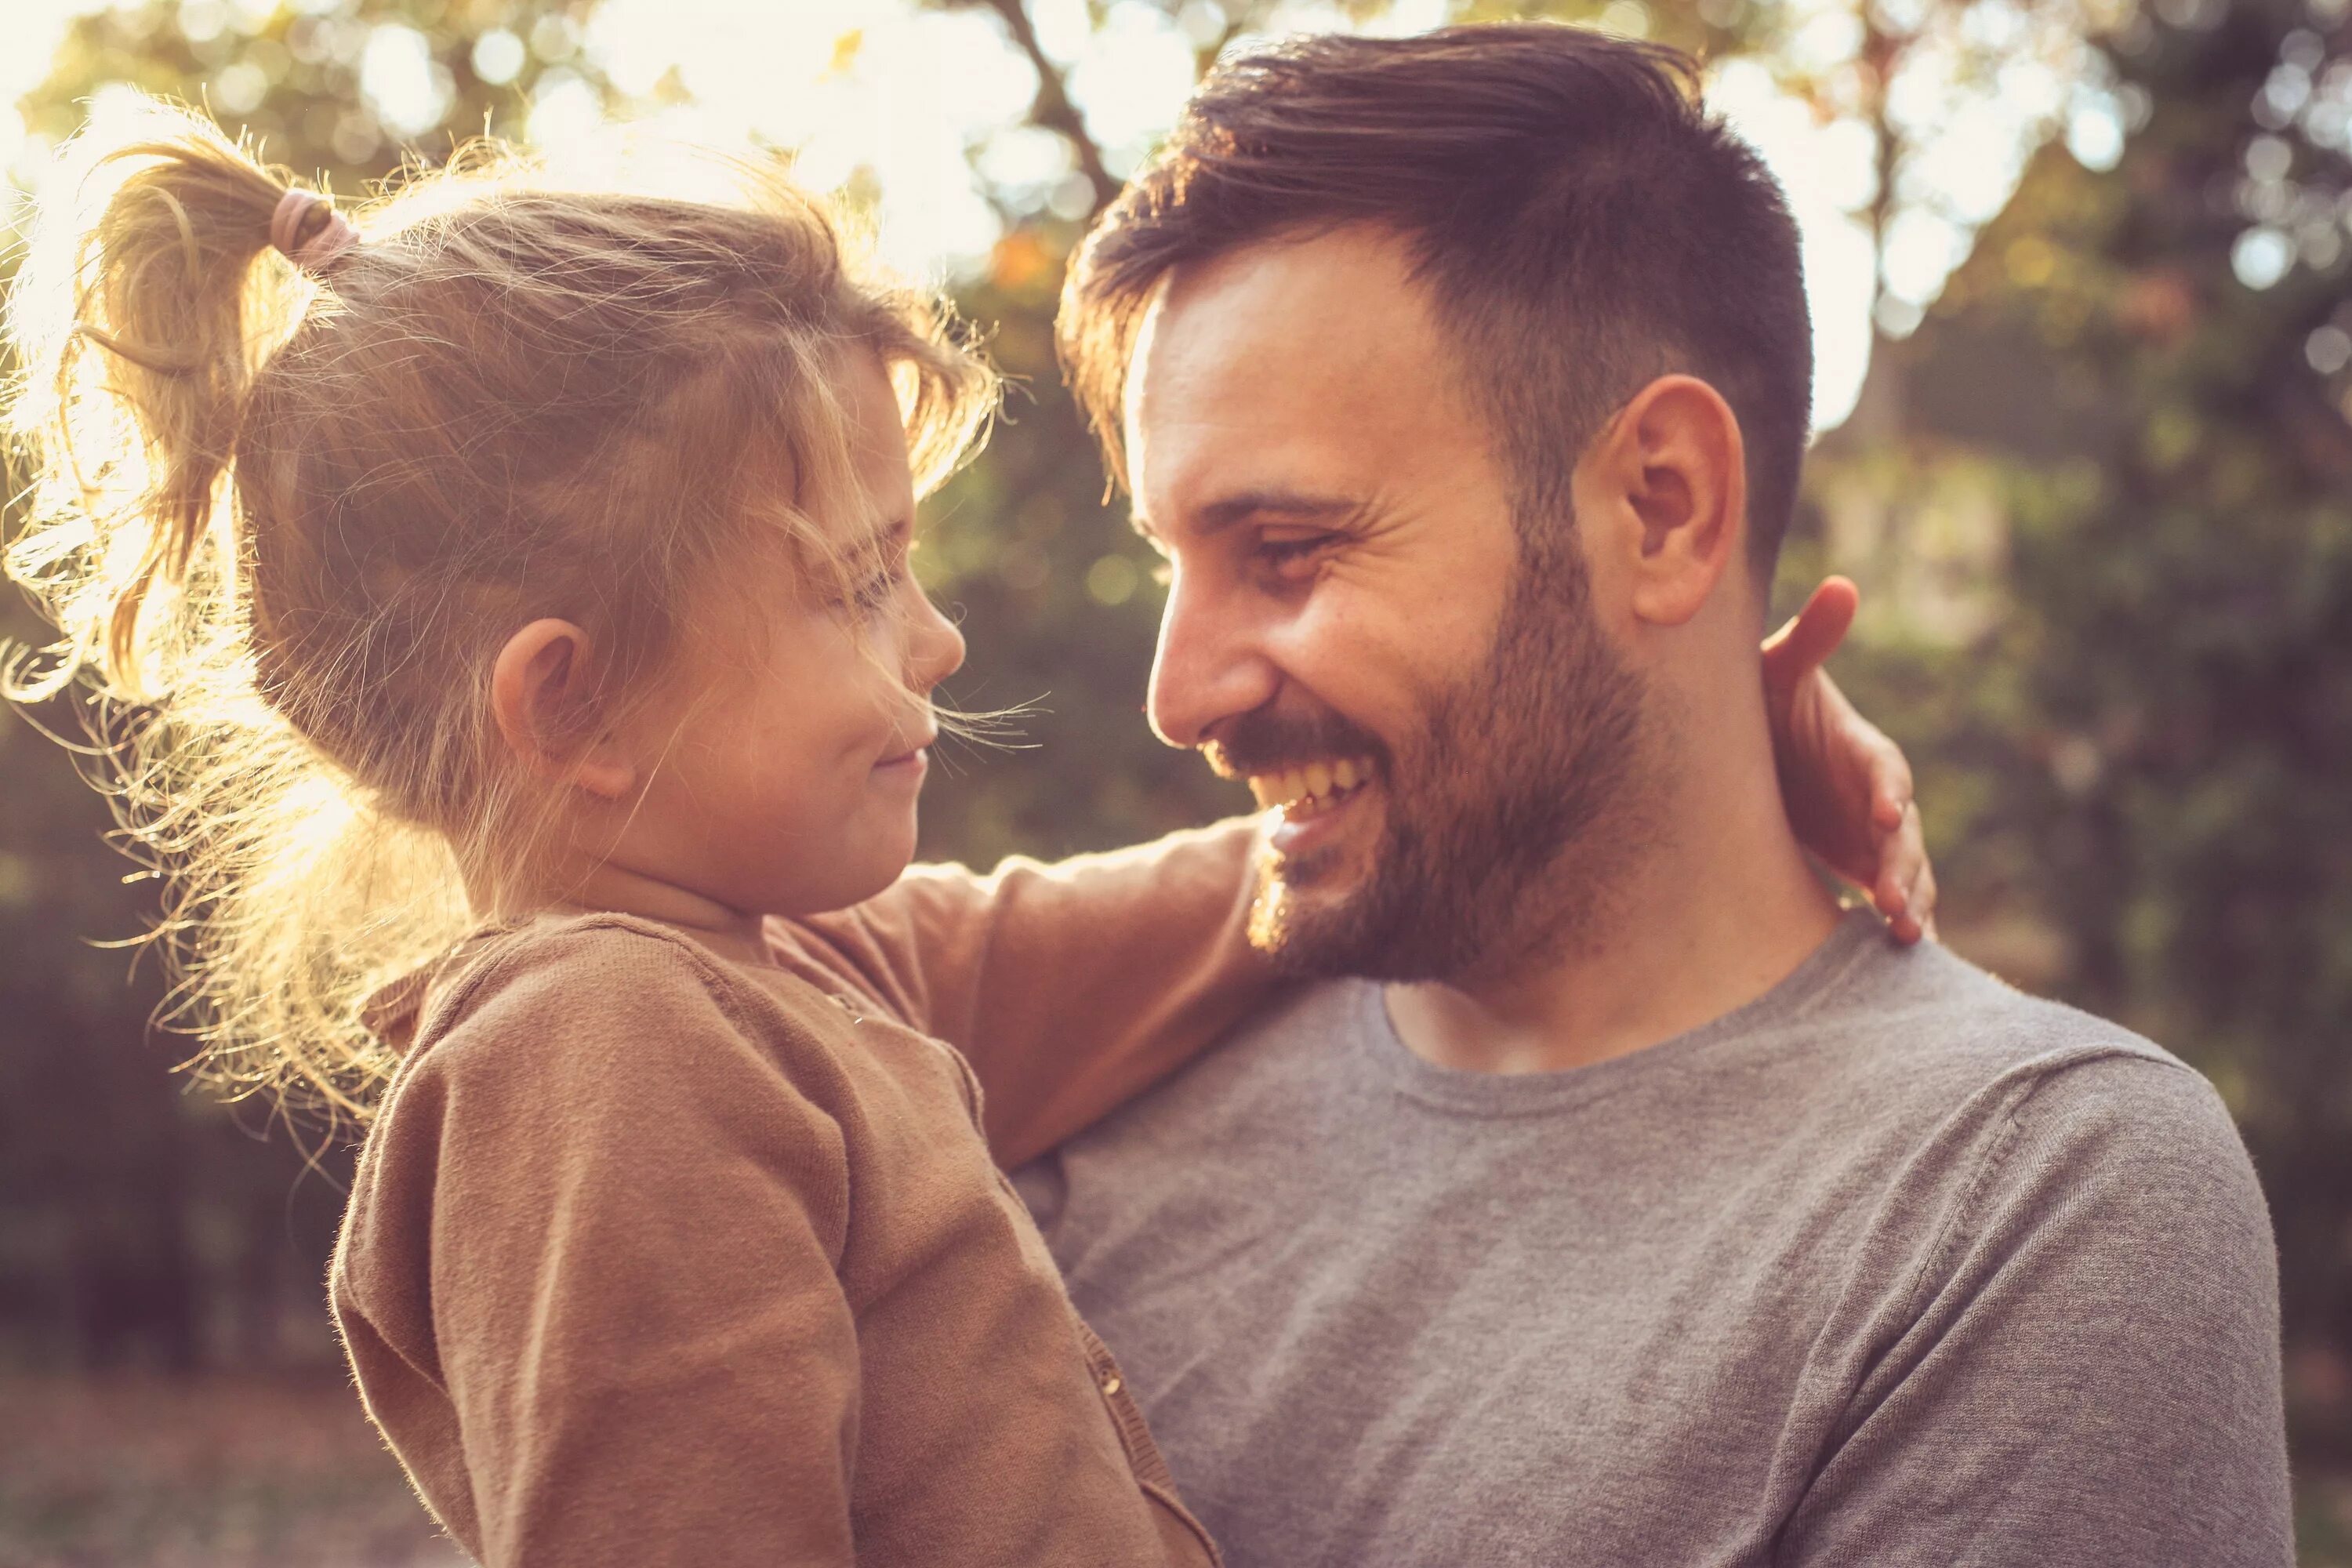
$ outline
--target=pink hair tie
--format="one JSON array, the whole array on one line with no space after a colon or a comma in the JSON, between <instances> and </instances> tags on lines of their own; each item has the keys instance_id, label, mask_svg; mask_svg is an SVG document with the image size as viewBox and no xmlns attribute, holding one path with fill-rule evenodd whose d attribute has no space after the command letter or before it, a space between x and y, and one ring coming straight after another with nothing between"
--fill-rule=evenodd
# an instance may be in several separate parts
<instances>
[{"instance_id":1,"label":"pink hair tie","mask_svg":"<svg viewBox=\"0 0 2352 1568\"><path fill-rule=\"evenodd\" d=\"M358 242L358 233L325 198L311 192L290 188L284 192L274 212L270 226L270 243L304 271L319 277ZM306 238L300 237L313 207L325 207L328 218Z\"/></svg>"}]
</instances>

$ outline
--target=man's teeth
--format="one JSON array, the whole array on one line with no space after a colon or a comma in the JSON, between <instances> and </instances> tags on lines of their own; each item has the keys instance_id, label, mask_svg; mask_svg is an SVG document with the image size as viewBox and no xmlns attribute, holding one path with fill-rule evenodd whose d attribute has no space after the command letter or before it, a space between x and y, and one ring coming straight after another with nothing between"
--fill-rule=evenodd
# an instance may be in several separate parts
<instances>
[{"instance_id":1,"label":"man's teeth","mask_svg":"<svg viewBox=\"0 0 2352 1568\"><path fill-rule=\"evenodd\" d=\"M1297 769L1251 775L1248 783L1260 807L1282 807L1296 815L1310 814L1331 806L1374 776L1374 765L1370 759L1343 759L1331 763L1315 762Z\"/></svg>"}]
</instances>

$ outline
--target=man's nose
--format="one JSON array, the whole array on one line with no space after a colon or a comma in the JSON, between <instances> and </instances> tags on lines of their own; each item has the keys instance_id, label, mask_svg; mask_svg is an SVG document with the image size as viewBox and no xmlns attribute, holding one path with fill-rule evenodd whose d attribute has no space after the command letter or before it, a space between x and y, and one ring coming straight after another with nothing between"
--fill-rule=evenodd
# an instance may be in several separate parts
<instances>
[{"instance_id":1,"label":"man's nose","mask_svg":"<svg viewBox=\"0 0 2352 1568\"><path fill-rule=\"evenodd\" d=\"M1198 747L1214 724L1264 706L1275 696L1280 678L1254 635L1237 591L1220 588L1215 580L1189 576L1180 569L1172 581L1162 616L1150 686L1148 713L1154 731L1170 746Z\"/></svg>"}]
</instances>

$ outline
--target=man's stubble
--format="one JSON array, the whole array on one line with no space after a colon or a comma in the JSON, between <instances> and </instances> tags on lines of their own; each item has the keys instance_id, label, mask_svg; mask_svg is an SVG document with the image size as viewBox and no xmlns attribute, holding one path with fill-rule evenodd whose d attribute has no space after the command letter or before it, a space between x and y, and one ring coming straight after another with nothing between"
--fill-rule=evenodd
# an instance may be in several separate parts
<instances>
[{"instance_id":1,"label":"man's stubble","mask_svg":"<svg viewBox=\"0 0 2352 1568\"><path fill-rule=\"evenodd\" d=\"M1609 645L1591 616L1591 582L1570 522L1522 535L1522 557L1486 660L1433 704L1418 734L1401 746L1381 748L1386 818L1360 888L1327 905L1310 896L1318 883L1345 873L1339 850L1265 867L1252 921L1253 937L1286 973L1458 983L1515 972L1579 949L1608 918L1626 868L1642 856L1654 831L1643 794L1643 683Z\"/></svg>"}]
</instances>

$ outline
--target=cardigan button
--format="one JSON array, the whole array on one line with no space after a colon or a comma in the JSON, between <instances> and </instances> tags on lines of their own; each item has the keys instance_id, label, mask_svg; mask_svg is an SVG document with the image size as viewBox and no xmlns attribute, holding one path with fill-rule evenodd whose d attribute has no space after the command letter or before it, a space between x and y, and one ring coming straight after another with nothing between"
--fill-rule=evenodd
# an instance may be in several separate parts
<instances>
[{"instance_id":1,"label":"cardigan button","mask_svg":"<svg viewBox=\"0 0 2352 1568\"><path fill-rule=\"evenodd\" d=\"M1112 1375L1106 1378L1101 1384L1102 1391L1105 1395L1116 1395L1122 1388L1122 1381L1118 1375Z\"/></svg>"}]
</instances>

